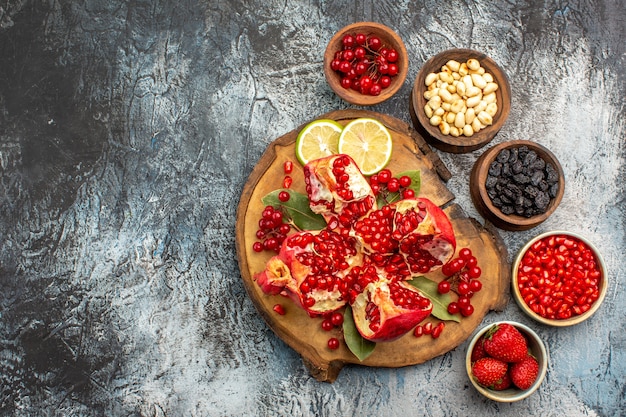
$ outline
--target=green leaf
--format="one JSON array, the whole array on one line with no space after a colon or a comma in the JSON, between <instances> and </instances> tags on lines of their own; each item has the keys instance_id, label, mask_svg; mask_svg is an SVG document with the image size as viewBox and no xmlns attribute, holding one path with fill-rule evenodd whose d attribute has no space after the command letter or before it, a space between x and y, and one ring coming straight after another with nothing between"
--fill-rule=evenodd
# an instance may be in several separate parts
<instances>
[{"instance_id":1,"label":"green leaf","mask_svg":"<svg viewBox=\"0 0 626 417\"><path fill-rule=\"evenodd\" d=\"M283 207L293 222L295 226L301 230L320 230L326 227L326 222L322 216L313 212L310 208L308 196L304 194L288 189L279 189L271 192L262 198L263 204L267 205ZM286 203L279 200L278 195L281 191L286 191L290 194L290 198Z\"/></svg>"},{"instance_id":2,"label":"green leaf","mask_svg":"<svg viewBox=\"0 0 626 417\"><path fill-rule=\"evenodd\" d=\"M438 284L435 282L423 276L419 276L407 282L420 290L430 299L433 305L432 315L441 320L448 321L448 320L460 322L460 317L457 313L453 315L447 312L447 307L452 300L449 293L444 294L440 294L437 289Z\"/></svg>"},{"instance_id":3,"label":"green leaf","mask_svg":"<svg viewBox=\"0 0 626 417\"><path fill-rule=\"evenodd\" d=\"M421 188L421 174L419 170L411 170L409 171L405 171L394 175L397 179L405 175L411 177L411 184L408 188L412 189L414 192L416 197L418 196ZM377 197L377 204L379 208L387 204L393 203L401 199L401 195L398 191L393 193L387 193L383 195L383 193L379 193Z\"/></svg>"},{"instance_id":4,"label":"green leaf","mask_svg":"<svg viewBox=\"0 0 626 417\"><path fill-rule=\"evenodd\" d=\"M344 315L343 329L345 342L350 350L361 362L367 358L374 350L376 343L363 338L357 330L354 320L351 307L347 305Z\"/></svg>"}]
</instances>

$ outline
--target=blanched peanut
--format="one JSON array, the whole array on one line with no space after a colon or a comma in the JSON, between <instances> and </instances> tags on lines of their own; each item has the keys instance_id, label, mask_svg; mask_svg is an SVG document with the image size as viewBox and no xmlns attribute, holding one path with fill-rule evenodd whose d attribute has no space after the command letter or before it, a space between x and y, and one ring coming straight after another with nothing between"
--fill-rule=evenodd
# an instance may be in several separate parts
<instances>
[{"instance_id":1,"label":"blanched peanut","mask_svg":"<svg viewBox=\"0 0 626 417\"><path fill-rule=\"evenodd\" d=\"M468 108L466 112L465 113L465 120L466 124L472 124L473 121L476 115L474 108Z\"/></svg>"},{"instance_id":2,"label":"blanched peanut","mask_svg":"<svg viewBox=\"0 0 626 417\"><path fill-rule=\"evenodd\" d=\"M444 82L451 84L454 80L450 73L444 72L443 71L439 73L439 79L440 79Z\"/></svg>"},{"instance_id":3,"label":"blanched peanut","mask_svg":"<svg viewBox=\"0 0 626 417\"><path fill-rule=\"evenodd\" d=\"M433 110L427 103L424 107L424 111L426 115L429 119L433 116Z\"/></svg>"},{"instance_id":4,"label":"blanched peanut","mask_svg":"<svg viewBox=\"0 0 626 417\"><path fill-rule=\"evenodd\" d=\"M443 101L448 103L452 103L453 100L452 95L447 89L440 89L439 91L439 95Z\"/></svg>"},{"instance_id":5,"label":"blanched peanut","mask_svg":"<svg viewBox=\"0 0 626 417\"><path fill-rule=\"evenodd\" d=\"M460 67L460 63L458 61L454 60L449 60L446 64L447 67L453 72L458 72Z\"/></svg>"},{"instance_id":6,"label":"blanched peanut","mask_svg":"<svg viewBox=\"0 0 626 417\"><path fill-rule=\"evenodd\" d=\"M494 92L498 89L498 85L496 83L492 82L487 82L484 88L483 89L483 94L488 94Z\"/></svg>"},{"instance_id":7,"label":"blanched peanut","mask_svg":"<svg viewBox=\"0 0 626 417\"><path fill-rule=\"evenodd\" d=\"M479 132L483 127L478 118L475 118L471 125L474 132Z\"/></svg>"},{"instance_id":8,"label":"blanched peanut","mask_svg":"<svg viewBox=\"0 0 626 417\"><path fill-rule=\"evenodd\" d=\"M456 127L460 129L464 127L466 123L465 120L465 114L461 112L458 112L455 117L454 124Z\"/></svg>"},{"instance_id":9,"label":"blanched peanut","mask_svg":"<svg viewBox=\"0 0 626 417\"><path fill-rule=\"evenodd\" d=\"M471 59L468 59L466 64L467 64L468 69L474 71L478 70L479 67L480 69L480 64L478 60L474 58L469 58Z\"/></svg>"},{"instance_id":10,"label":"blanched peanut","mask_svg":"<svg viewBox=\"0 0 626 417\"><path fill-rule=\"evenodd\" d=\"M425 77L426 91L424 91L423 96L427 103L424 107L424 112L428 118L431 125L437 126L442 134L455 137L464 136L470 136L493 123L498 109L496 94L499 85L494 82L493 76L485 71L477 59L472 58L464 62L450 60L441 67L440 71L430 73Z\"/></svg>"},{"instance_id":11,"label":"blanched peanut","mask_svg":"<svg viewBox=\"0 0 626 417\"><path fill-rule=\"evenodd\" d=\"M496 96L495 92L492 92L483 96L483 100L488 104L491 103L495 103L497 99Z\"/></svg>"},{"instance_id":12,"label":"blanched peanut","mask_svg":"<svg viewBox=\"0 0 626 417\"><path fill-rule=\"evenodd\" d=\"M435 73L429 73L425 78L425 84L426 86L430 86L432 84L438 79L438 75Z\"/></svg>"},{"instance_id":13,"label":"blanched peanut","mask_svg":"<svg viewBox=\"0 0 626 417\"><path fill-rule=\"evenodd\" d=\"M439 124L439 128L442 134L445 135L449 135L450 133L450 126L447 122L443 121Z\"/></svg>"},{"instance_id":14,"label":"blanched peanut","mask_svg":"<svg viewBox=\"0 0 626 417\"><path fill-rule=\"evenodd\" d=\"M487 83L484 79L480 74L475 73L470 75L474 86L478 87L480 89L484 89L487 85Z\"/></svg>"},{"instance_id":15,"label":"blanched peanut","mask_svg":"<svg viewBox=\"0 0 626 417\"><path fill-rule=\"evenodd\" d=\"M434 89L425 91L423 95L426 100L430 100L432 97L440 95L439 94L439 89L437 88Z\"/></svg>"},{"instance_id":16,"label":"blanched peanut","mask_svg":"<svg viewBox=\"0 0 626 417\"><path fill-rule=\"evenodd\" d=\"M482 94L478 94L478 95L470 97L466 100L466 106L469 108L475 107L476 106L481 102L483 98Z\"/></svg>"},{"instance_id":17,"label":"blanched peanut","mask_svg":"<svg viewBox=\"0 0 626 417\"><path fill-rule=\"evenodd\" d=\"M488 105L485 101L481 101L478 105L474 107L475 112L478 113L486 109Z\"/></svg>"},{"instance_id":18,"label":"blanched peanut","mask_svg":"<svg viewBox=\"0 0 626 417\"><path fill-rule=\"evenodd\" d=\"M437 96L432 97L428 102L428 105L434 110L435 110L441 106L441 97L437 95Z\"/></svg>"},{"instance_id":19,"label":"blanched peanut","mask_svg":"<svg viewBox=\"0 0 626 417\"><path fill-rule=\"evenodd\" d=\"M493 117L496 115L498 108L497 103L493 102L495 103L489 103L486 107L484 111L485 111L490 115Z\"/></svg>"},{"instance_id":20,"label":"blanched peanut","mask_svg":"<svg viewBox=\"0 0 626 417\"><path fill-rule=\"evenodd\" d=\"M480 111L482 112L478 113L476 117L482 124L487 125L487 126L492 124L493 122L492 116L490 115L485 111Z\"/></svg>"},{"instance_id":21,"label":"blanched peanut","mask_svg":"<svg viewBox=\"0 0 626 417\"><path fill-rule=\"evenodd\" d=\"M465 105L465 101L461 99L458 99L452 103L450 111L457 113L461 111Z\"/></svg>"}]
</instances>

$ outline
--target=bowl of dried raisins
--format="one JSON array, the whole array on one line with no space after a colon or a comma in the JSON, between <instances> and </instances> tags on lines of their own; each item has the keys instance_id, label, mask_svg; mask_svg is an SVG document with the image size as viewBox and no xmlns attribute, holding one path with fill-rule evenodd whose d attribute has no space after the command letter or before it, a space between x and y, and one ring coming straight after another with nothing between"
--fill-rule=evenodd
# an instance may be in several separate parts
<instances>
[{"instance_id":1,"label":"bowl of dried raisins","mask_svg":"<svg viewBox=\"0 0 626 417\"><path fill-rule=\"evenodd\" d=\"M333 91L346 102L357 105L369 106L381 103L392 97L402 86L408 73L408 53L400 37L390 28L382 24L374 22L358 22L344 27L337 32L328 43L324 56L324 72L327 82Z\"/></svg>"},{"instance_id":2,"label":"bowl of dried raisins","mask_svg":"<svg viewBox=\"0 0 626 417\"><path fill-rule=\"evenodd\" d=\"M473 203L482 216L500 229L517 231L530 229L545 221L556 210L562 199L565 187L565 181L562 167L555 155L545 147L535 142L527 140L514 140L501 143L492 147L482 154L475 163L470 174L470 193Z\"/></svg>"}]
</instances>

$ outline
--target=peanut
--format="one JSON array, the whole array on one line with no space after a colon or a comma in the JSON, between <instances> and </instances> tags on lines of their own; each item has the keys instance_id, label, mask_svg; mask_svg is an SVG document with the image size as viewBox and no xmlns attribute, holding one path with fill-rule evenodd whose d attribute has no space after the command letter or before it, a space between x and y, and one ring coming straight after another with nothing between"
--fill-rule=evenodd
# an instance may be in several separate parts
<instances>
[{"instance_id":1,"label":"peanut","mask_svg":"<svg viewBox=\"0 0 626 417\"><path fill-rule=\"evenodd\" d=\"M423 95L427 102L424 107L424 111L431 125L438 126L442 134L457 137L462 135L468 137L493 124L495 116L498 110L497 98L495 93L498 89L498 85L491 74L487 72L477 59L471 58L464 62L450 60L441 67L440 71L427 74L425 78L425 84L427 88Z\"/></svg>"}]
</instances>

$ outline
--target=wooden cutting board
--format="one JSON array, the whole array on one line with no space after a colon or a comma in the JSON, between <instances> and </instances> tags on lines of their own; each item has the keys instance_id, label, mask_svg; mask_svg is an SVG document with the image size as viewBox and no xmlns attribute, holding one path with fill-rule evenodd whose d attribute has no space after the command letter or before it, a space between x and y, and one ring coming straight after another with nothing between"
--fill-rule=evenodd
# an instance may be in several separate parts
<instances>
[{"instance_id":1,"label":"wooden cutting board","mask_svg":"<svg viewBox=\"0 0 626 417\"><path fill-rule=\"evenodd\" d=\"M459 323L448 321L439 339L424 336L417 338L411 332L392 342L378 343L373 353L361 363L342 342L338 350L330 350L326 345L330 337L342 338L340 328L327 332L321 328L322 318L312 318L289 299L279 295L269 296L263 293L254 280L254 275L264 270L266 261L271 257L271 253L257 253L252 250L259 219L264 206L260 199L271 191L282 187L284 160L294 161L293 184L291 188L304 193L304 181L301 167L295 156L294 148L297 135L304 125L272 142L255 167L243 189L237 212L236 229L236 248L242 278L247 292L258 311L275 334L301 355L306 366L317 380L333 382L345 364L355 364L373 367L400 367L419 364L452 350L468 338L490 310L502 310L509 299L510 270L506 248L496 230L483 228L476 220L467 217L458 205L452 202L454 196L446 187L445 183L450 177L450 173L439 158L412 127L400 120L387 115L363 110L339 110L322 115L317 118L333 119L344 125L357 117L372 117L382 122L391 132L394 145L393 155L388 167L395 173L407 170L420 170L422 182L420 196L428 198L443 208L451 219L457 240L457 250L468 246L477 257L482 271L482 290L471 299L476 312ZM274 313L273 306L278 303L282 304L288 312L283 316ZM444 278L439 270L426 276L436 281ZM436 324L438 320L431 316L427 319Z\"/></svg>"}]
</instances>

